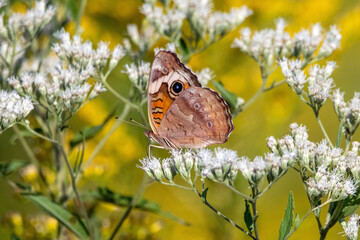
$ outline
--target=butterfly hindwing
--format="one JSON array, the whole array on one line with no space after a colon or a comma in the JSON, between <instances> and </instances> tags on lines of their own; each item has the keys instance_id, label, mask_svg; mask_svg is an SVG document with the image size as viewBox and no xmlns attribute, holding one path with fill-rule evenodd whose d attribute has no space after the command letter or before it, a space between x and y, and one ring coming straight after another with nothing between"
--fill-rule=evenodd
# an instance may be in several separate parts
<instances>
[{"instance_id":1,"label":"butterfly hindwing","mask_svg":"<svg viewBox=\"0 0 360 240\"><path fill-rule=\"evenodd\" d=\"M179 147L196 148L205 147L212 144L221 143L225 142L233 129L232 117L230 113L229 108L222 97L216 92L208 88L194 87L189 87L177 97L175 101L171 105L168 110L164 115L158 130L158 135L162 138L169 140L172 144Z\"/></svg>"}]
</instances>

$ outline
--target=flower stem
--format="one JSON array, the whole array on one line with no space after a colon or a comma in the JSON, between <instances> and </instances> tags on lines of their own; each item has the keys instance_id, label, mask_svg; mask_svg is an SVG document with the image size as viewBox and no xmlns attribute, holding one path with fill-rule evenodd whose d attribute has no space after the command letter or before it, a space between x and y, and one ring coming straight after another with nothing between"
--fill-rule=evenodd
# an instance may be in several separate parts
<instances>
[{"instance_id":1,"label":"flower stem","mask_svg":"<svg viewBox=\"0 0 360 240\"><path fill-rule=\"evenodd\" d=\"M52 198L54 198L54 196L50 189L49 183L47 181L41 169L39 162L36 158L34 154L26 140L22 135L17 125L15 125L14 124L13 129L21 144L27 156L32 164L34 164L38 171L39 175L41 179L45 185L48 191Z\"/></svg>"},{"instance_id":2,"label":"flower stem","mask_svg":"<svg viewBox=\"0 0 360 240\"><path fill-rule=\"evenodd\" d=\"M100 76L101 80L101 81L108 90L116 97L121 101L125 103L127 105L129 105L134 108L137 109L138 107L137 105L133 103L129 100L121 95L116 91L107 83L106 78L106 77L102 75Z\"/></svg>"},{"instance_id":3,"label":"flower stem","mask_svg":"<svg viewBox=\"0 0 360 240\"><path fill-rule=\"evenodd\" d=\"M317 114L316 119L324 135L328 142L331 147L334 147L325 129L319 116Z\"/></svg>"},{"instance_id":4,"label":"flower stem","mask_svg":"<svg viewBox=\"0 0 360 240\"><path fill-rule=\"evenodd\" d=\"M195 187L194 185L193 187L193 191L197 194L204 204L208 207L219 216L223 218L224 220L228 222L232 225L238 229L243 232L250 237L255 240L259 238L256 238L249 232L238 225L233 221L218 210L211 205L202 195Z\"/></svg>"},{"instance_id":5,"label":"flower stem","mask_svg":"<svg viewBox=\"0 0 360 240\"><path fill-rule=\"evenodd\" d=\"M85 219L86 224L88 227L90 235L90 239L94 239L94 233L93 228L87 213L86 209L80 196L77 188L75 176L66 153L63 147L64 146L59 146L66 164L68 171L70 175L72 186L74 192L82 214Z\"/></svg>"},{"instance_id":6,"label":"flower stem","mask_svg":"<svg viewBox=\"0 0 360 240\"><path fill-rule=\"evenodd\" d=\"M246 102L244 104L242 108L242 110L244 110L249 107L252 103L256 101L259 96L264 92L264 88L266 83L266 81L263 81L262 84L256 93Z\"/></svg>"},{"instance_id":7,"label":"flower stem","mask_svg":"<svg viewBox=\"0 0 360 240\"><path fill-rule=\"evenodd\" d=\"M87 0L81 0L80 3L78 11L77 17L75 21L75 26L76 34L79 34L80 32L80 24L81 18L84 12Z\"/></svg>"},{"instance_id":8,"label":"flower stem","mask_svg":"<svg viewBox=\"0 0 360 240\"><path fill-rule=\"evenodd\" d=\"M309 214L318 209L322 207L330 202L330 200L327 201L320 205L314 208L308 210L308 212L304 215L302 219L300 220L299 225L309 216ZM297 229L298 228L294 228L285 236L284 240L288 239Z\"/></svg>"},{"instance_id":9,"label":"flower stem","mask_svg":"<svg viewBox=\"0 0 360 240\"><path fill-rule=\"evenodd\" d=\"M233 191L233 192L242 197L246 200L250 202L254 201L253 200L253 199L241 192L236 189L235 187L228 184L223 183L225 184L224 185Z\"/></svg>"},{"instance_id":10,"label":"flower stem","mask_svg":"<svg viewBox=\"0 0 360 240\"><path fill-rule=\"evenodd\" d=\"M40 138L41 138L52 143L58 144L58 142L43 135L38 133L31 128L28 124L24 123L20 124L22 125L29 131L33 134Z\"/></svg>"},{"instance_id":11,"label":"flower stem","mask_svg":"<svg viewBox=\"0 0 360 240\"><path fill-rule=\"evenodd\" d=\"M286 79L283 79L277 82L273 82L269 87L263 89L263 92L268 92L266 91L272 90L272 89L282 85L282 84L286 83Z\"/></svg>"},{"instance_id":12,"label":"flower stem","mask_svg":"<svg viewBox=\"0 0 360 240\"><path fill-rule=\"evenodd\" d=\"M257 210L257 199L254 197L257 196L258 192L258 191L257 187L253 187L252 190L253 198L255 199L251 202L252 210L252 215L254 227L254 232L257 240L258 239L259 239L257 223L257 217L258 219Z\"/></svg>"}]
</instances>

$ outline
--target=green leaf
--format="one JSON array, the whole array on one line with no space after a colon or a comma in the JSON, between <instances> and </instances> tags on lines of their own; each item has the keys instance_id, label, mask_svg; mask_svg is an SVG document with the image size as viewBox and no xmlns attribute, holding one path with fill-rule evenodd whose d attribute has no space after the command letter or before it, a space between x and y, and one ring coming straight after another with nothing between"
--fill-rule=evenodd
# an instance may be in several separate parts
<instances>
[{"instance_id":1,"label":"green leaf","mask_svg":"<svg viewBox=\"0 0 360 240\"><path fill-rule=\"evenodd\" d=\"M107 188L98 188L96 192L89 192L91 196L92 197L98 200L114 204L115 205L121 207L127 207L131 204L132 198L131 196L125 196L121 194L113 192ZM160 206L156 203L145 199L139 199L135 205L135 209L136 208L140 210L149 212L160 215L184 225L190 225L189 223L173 215L172 213L163 211Z\"/></svg>"},{"instance_id":2,"label":"green leaf","mask_svg":"<svg viewBox=\"0 0 360 240\"><path fill-rule=\"evenodd\" d=\"M294 225L294 227L296 230L299 226L301 222L299 215L300 214L296 214Z\"/></svg>"},{"instance_id":3,"label":"green leaf","mask_svg":"<svg viewBox=\"0 0 360 240\"><path fill-rule=\"evenodd\" d=\"M76 19L78 16L79 10L79 6L78 1L67 0L66 3L67 7L70 11L73 18L74 19Z\"/></svg>"},{"instance_id":4,"label":"green leaf","mask_svg":"<svg viewBox=\"0 0 360 240\"><path fill-rule=\"evenodd\" d=\"M241 110L242 109L238 109L237 104L237 99L238 99L237 95L231 92L226 89L221 81L217 82L216 81L212 81L213 84L217 90L218 91L219 91L221 95L229 106L230 108L231 113L235 116L239 114Z\"/></svg>"},{"instance_id":5,"label":"green leaf","mask_svg":"<svg viewBox=\"0 0 360 240\"><path fill-rule=\"evenodd\" d=\"M29 200L35 203L42 208L42 209L55 218L64 225L72 232L77 235L80 239L88 239L88 232L85 228L83 224L79 221L77 217L68 211L60 205L54 202L53 202L44 196L43 195L35 194L23 194L24 197Z\"/></svg>"},{"instance_id":6,"label":"green leaf","mask_svg":"<svg viewBox=\"0 0 360 240\"><path fill-rule=\"evenodd\" d=\"M285 210L285 214L283 219L282 219L280 228L279 233L279 240L283 240L289 233L292 227L293 223L293 219L294 217L293 212L295 207L294 204L293 194L291 191L289 194L287 206Z\"/></svg>"},{"instance_id":7,"label":"green leaf","mask_svg":"<svg viewBox=\"0 0 360 240\"><path fill-rule=\"evenodd\" d=\"M11 233L10 239L13 240L20 240L20 239L15 233Z\"/></svg>"},{"instance_id":8,"label":"green leaf","mask_svg":"<svg viewBox=\"0 0 360 240\"><path fill-rule=\"evenodd\" d=\"M360 203L360 191L358 190L356 194L350 196L344 200L342 207L340 218L344 218L350 215L355 212L355 210L359 207Z\"/></svg>"},{"instance_id":9,"label":"green leaf","mask_svg":"<svg viewBox=\"0 0 360 240\"><path fill-rule=\"evenodd\" d=\"M3 177L15 172L27 165L28 163L24 161L18 160L12 160L11 162L7 163L0 163L0 177Z\"/></svg>"},{"instance_id":10,"label":"green leaf","mask_svg":"<svg viewBox=\"0 0 360 240\"><path fill-rule=\"evenodd\" d=\"M250 205L247 200L246 202L245 200L245 205L244 220L248 229L250 233L252 233L254 229L254 224L250 209Z\"/></svg>"},{"instance_id":11,"label":"green leaf","mask_svg":"<svg viewBox=\"0 0 360 240\"><path fill-rule=\"evenodd\" d=\"M208 188L207 188L202 192L201 197L202 202L204 202L205 204L207 196Z\"/></svg>"},{"instance_id":12,"label":"green leaf","mask_svg":"<svg viewBox=\"0 0 360 240\"><path fill-rule=\"evenodd\" d=\"M179 43L181 44L179 44L182 57L183 56L188 56L189 54L189 50L185 41L183 38L180 38Z\"/></svg>"}]
</instances>

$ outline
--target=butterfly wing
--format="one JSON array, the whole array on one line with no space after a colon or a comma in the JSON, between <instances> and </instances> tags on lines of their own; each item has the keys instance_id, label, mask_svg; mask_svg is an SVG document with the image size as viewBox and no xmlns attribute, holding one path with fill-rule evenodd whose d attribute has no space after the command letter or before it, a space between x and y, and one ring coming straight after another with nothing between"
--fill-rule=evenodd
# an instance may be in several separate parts
<instances>
[{"instance_id":1,"label":"butterfly wing","mask_svg":"<svg viewBox=\"0 0 360 240\"><path fill-rule=\"evenodd\" d=\"M216 92L208 88L194 87L190 87L183 91L172 104L164 115L158 130L158 138L162 138L178 148L200 148L215 144L226 142L230 134L234 128L230 111L228 106L222 97Z\"/></svg>"},{"instance_id":2,"label":"butterfly wing","mask_svg":"<svg viewBox=\"0 0 360 240\"><path fill-rule=\"evenodd\" d=\"M182 64L176 54L168 51L159 51L156 55L151 67L148 86L148 114L149 122L154 133L157 134L161 122L164 116L174 101L179 96L176 92L172 91L172 87L174 83L181 82L183 90L184 90L191 86L196 86L201 87L201 85L197 79L196 75L194 74Z\"/></svg>"}]
</instances>

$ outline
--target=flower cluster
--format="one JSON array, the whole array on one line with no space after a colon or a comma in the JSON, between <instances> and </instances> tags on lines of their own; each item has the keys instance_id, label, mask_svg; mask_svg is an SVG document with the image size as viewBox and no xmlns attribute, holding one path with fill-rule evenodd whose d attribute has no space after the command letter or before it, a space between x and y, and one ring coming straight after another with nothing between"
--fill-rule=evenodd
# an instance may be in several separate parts
<instances>
[{"instance_id":1,"label":"flower cluster","mask_svg":"<svg viewBox=\"0 0 360 240\"><path fill-rule=\"evenodd\" d=\"M261 180L265 177L271 182L278 178L283 173L292 165L294 161L293 156L284 154L282 157L275 156L275 154L269 154L265 156L265 161L263 157L256 157L253 162L246 157L239 158L236 152L228 149L220 148L216 148L214 152L208 149L200 149L195 151L191 150L181 151L172 150L172 157L161 161L155 158L147 159L147 158L141 161L142 165L141 168L145 170L151 177L160 182L162 182L163 177L172 183L175 175L178 174L191 183L191 170L193 169L195 173L195 176L199 176L203 179L207 178L213 181L233 185L239 171L241 172L251 185L258 185Z\"/></svg>"},{"instance_id":2,"label":"flower cluster","mask_svg":"<svg viewBox=\"0 0 360 240\"><path fill-rule=\"evenodd\" d=\"M348 240L357 240L358 238L358 234L359 226L360 216L356 214L352 214L349 218L347 224L344 220L341 224L343 226L345 235L347 236Z\"/></svg>"},{"instance_id":3,"label":"flower cluster","mask_svg":"<svg viewBox=\"0 0 360 240\"><path fill-rule=\"evenodd\" d=\"M102 78L105 74L103 72L106 66L110 66L107 71L110 72L124 55L124 51L120 45L116 46L111 53L107 43L100 42L97 49L93 49L91 42L82 42L81 38L77 36L71 39L69 33L62 30L55 35L61 40L53 45L52 49L56 53L57 57L47 57L43 64L34 60L35 66L28 67L28 71L23 71L19 77L13 75L7 79L8 84L21 95L29 95L33 101L44 107L48 110L59 115L64 112L75 113L85 102L93 99L106 90L101 83L89 84L88 80L93 77L103 80Z\"/></svg>"},{"instance_id":4,"label":"flower cluster","mask_svg":"<svg viewBox=\"0 0 360 240\"><path fill-rule=\"evenodd\" d=\"M1 8L5 6L6 6L7 2L8 1L2 0L0 0L0 8Z\"/></svg>"},{"instance_id":5,"label":"flower cluster","mask_svg":"<svg viewBox=\"0 0 360 240\"><path fill-rule=\"evenodd\" d=\"M96 73L100 74L108 63L110 62L111 68L115 67L120 59L124 57L125 53L121 45L117 45L111 53L107 42L99 42L97 49L93 49L92 44L90 41L83 42L79 36L74 36L72 40L70 37L70 34L63 29L56 33L56 37L61 41L59 43L55 43L52 48L53 50L62 61L68 61L78 69L92 67L97 71Z\"/></svg>"},{"instance_id":6,"label":"flower cluster","mask_svg":"<svg viewBox=\"0 0 360 240\"><path fill-rule=\"evenodd\" d=\"M10 127L17 122L19 122L25 119L27 115L31 112L34 107L29 97L22 97L14 91L8 92L1 90L0 93L0 133L6 129Z\"/></svg>"},{"instance_id":7,"label":"flower cluster","mask_svg":"<svg viewBox=\"0 0 360 240\"><path fill-rule=\"evenodd\" d=\"M333 79L330 77L336 66L336 63L332 61L327 62L325 66L321 67L318 65L311 66L308 79L302 68L304 67L304 62L300 60L289 60L284 58L278 62L279 64L288 84L293 91L298 95L302 97L304 91L304 87L307 82L308 84L308 90L306 95L309 99L309 103L314 109L318 111L325 102L330 95L330 92L333 87Z\"/></svg>"},{"instance_id":8,"label":"flower cluster","mask_svg":"<svg viewBox=\"0 0 360 240\"><path fill-rule=\"evenodd\" d=\"M193 31L199 38L211 43L213 42L235 28L243 22L245 18L252 14L252 11L245 6L241 8L232 8L229 13L219 12L212 12L212 2L208 0L197 1L191 0L174 0L171 8L166 7L166 13L163 8L155 6L155 2L149 3L145 3L141 8L142 13L146 16L146 18L155 28L161 35L168 36L173 42L177 42L181 35L181 29L185 18L188 21Z\"/></svg>"},{"instance_id":9,"label":"flower cluster","mask_svg":"<svg viewBox=\"0 0 360 240\"><path fill-rule=\"evenodd\" d=\"M158 36L153 26L151 25L142 25L140 31L138 28L135 24L131 24L127 25L127 33L129 37L124 39L123 42L124 47L128 55L132 55L132 44L136 46L137 47L137 51L141 53L142 54L146 54L150 48L151 48L158 38Z\"/></svg>"},{"instance_id":10,"label":"flower cluster","mask_svg":"<svg viewBox=\"0 0 360 240\"><path fill-rule=\"evenodd\" d=\"M269 73L271 72L276 61L285 57L290 58L290 57L303 58L305 65L314 58L320 59L329 56L333 51L339 47L341 38L339 31L335 26L330 27L330 31L325 34L322 28L318 23L314 25L309 29L305 29L297 33L292 39L288 32L284 31L286 24L283 19L279 19L276 23L275 29L265 29L255 33L251 37L251 30L247 28L240 30L241 37L234 40L232 47L238 48L243 52L253 58L264 69ZM320 49L316 57L314 54L319 47Z\"/></svg>"},{"instance_id":11,"label":"flower cluster","mask_svg":"<svg viewBox=\"0 0 360 240\"><path fill-rule=\"evenodd\" d=\"M31 96L32 99L42 105L58 113L60 113L64 111L75 112L86 99L90 100L94 98L99 94L105 90L100 83L95 84L93 87L86 82L94 72L94 68L83 69L79 71L73 67L65 68L64 69L60 63L52 67L45 73L25 72L20 75L20 77L13 76L8 79L8 84L21 94Z\"/></svg>"},{"instance_id":12,"label":"flower cluster","mask_svg":"<svg viewBox=\"0 0 360 240\"><path fill-rule=\"evenodd\" d=\"M301 175L307 186L307 192L313 204L316 203L323 197L328 195L331 200L335 201L343 199L355 193L358 186L359 174L359 168L351 169L357 160L359 162L358 149L358 144L355 144L352 151L342 155L342 150L338 148L334 148L328 145L326 141L324 140L317 144L308 140L308 136L306 128L293 123L290 127L291 134L277 140L273 137L268 138L267 143L268 147L275 155L280 156L290 152L294 155ZM356 174L348 174L352 169Z\"/></svg>"},{"instance_id":13,"label":"flower cluster","mask_svg":"<svg viewBox=\"0 0 360 240\"><path fill-rule=\"evenodd\" d=\"M32 38L39 30L44 28L45 25L49 23L55 14L55 9L52 5L47 5L45 0L37 1L36 0L34 8L30 9L25 13L15 13L10 16L7 21L7 24L4 24L4 17L2 14L0 17L0 36L3 38L11 41L17 38L18 33L21 32L22 34L29 33Z\"/></svg>"},{"instance_id":14,"label":"flower cluster","mask_svg":"<svg viewBox=\"0 0 360 240\"><path fill-rule=\"evenodd\" d=\"M334 107L336 113L340 121L344 123L344 129L345 137L350 140L352 136L355 132L360 123L360 94L359 92L355 92L354 97L347 102L344 101L344 94L342 91L341 93L339 89L336 89L333 93L331 97Z\"/></svg>"},{"instance_id":15,"label":"flower cluster","mask_svg":"<svg viewBox=\"0 0 360 240\"><path fill-rule=\"evenodd\" d=\"M0 79L7 79L12 73L15 63L19 64L19 61L22 60L26 50L30 45L30 44L38 35L40 31L44 29L54 16L56 12L53 6L46 4L46 1L42 0L40 1L36 1L34 8L30 9L24 13L13 13L9 15L0 14L0 53L2 61L0 63ZM5 84L3 81L1 84Z\"/></svg>"},{"instance_id":16,"label":"flower cluster","mask_svg":"<svg viewBox=\"0 0 360 240\"><path fill-rule=\"evenodd\" d=\"M140 92L145 93L147 89L147 85L150 71L150 63L140 61L138 64L133 63L125 65L125 70L122 72L127 74L130 80L140 91Z\"/></svg>"},{"instance_id":17,"label":"flower cluster","mask_svg":"<svg viewBox=\"0 0 360 240\"><path fill-rule=\"evenodd\" d=\"M198 79L201 84L201 85L206 86L209 82L215 78L215 75L213 71L209 68L205 68L200 71L194 73L197 75Z\"/></svg>"}]
</instances>

